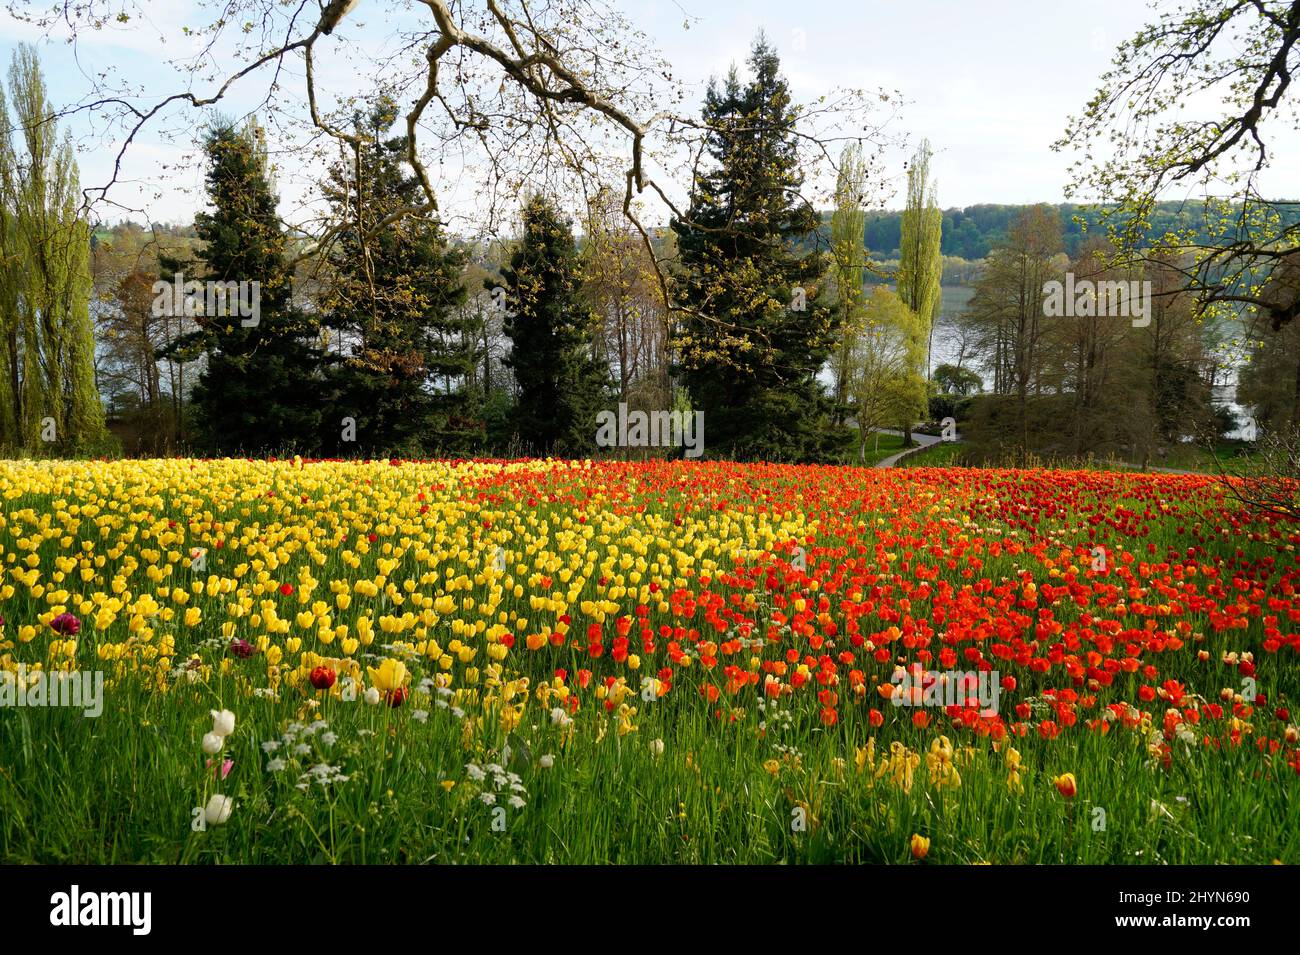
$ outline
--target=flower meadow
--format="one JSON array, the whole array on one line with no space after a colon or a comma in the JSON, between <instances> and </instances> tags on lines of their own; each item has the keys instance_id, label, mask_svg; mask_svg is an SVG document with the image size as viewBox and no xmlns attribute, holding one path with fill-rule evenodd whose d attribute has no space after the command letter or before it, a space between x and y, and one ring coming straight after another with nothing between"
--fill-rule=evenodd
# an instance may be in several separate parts
<instances>
[{"instance_id":1,"label":"flower meadow","mask_svg":"<svg viewBox=\"0 0 1300 955\"><path fill-rule=\"evenodd\" d=\"M1071 471L860 468L677 462L225 460L0 463L0 858L7 862L326 863L1268 863L1300 860L1300 647L1295 525L1245 509L1212 477ZM102 674L100 713L86 702Z\"/></svg>"}]
</instances>

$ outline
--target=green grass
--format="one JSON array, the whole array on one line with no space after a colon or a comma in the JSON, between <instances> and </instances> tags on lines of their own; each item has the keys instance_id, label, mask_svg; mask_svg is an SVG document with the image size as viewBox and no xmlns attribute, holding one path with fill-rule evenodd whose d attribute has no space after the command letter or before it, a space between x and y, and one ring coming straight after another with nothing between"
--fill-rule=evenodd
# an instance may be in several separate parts
<instances>
[{"instance_id":1,"label":"green grass","mask_svg":"<svg viewBox=\"0 0 1300 955\"><path fill-rule=\"evenodd\" d=\"M845 462L855 466L873 467L881 461L904 450L903 439L901 435L885 433L874 433L867 438L864 458L859 455L858 447L855 443Z\"/></svg>"},{"instance_id":2,"label":"green grass","mask_svg":"<svg viewBox=\"0 0 1300 955\"><path fill-rule=\"evenodd\" d=\"M865 742L868 730L859 724L832 731L798 718L775 737L799 748L801 758L772 775L762 767L774 750L755 730L762 715L752 705L738 722L722 729L686 706L649 706L628 737L610 733L598 744L595 713L579 719L568 745L544 722L513 733L515 758L504 767L520 775L526 805L496 818L466 774L465 763L500 761L507 736L468 751L461 744L462 721L437 708L423 724L411 719L412 709L337 703L322 714L339 740L330 747L314 744L312 757L345 767L348 782L299 792L294 772L269 773L260 742L279 738L293 707L244 707L227 754L236 764L222 790L237 799L230 821L202 832L191 831L191 813L215 787L198 754L208 708L230 691L219 686L164 696L119 687L110 712L98 720L83 720L64 710L14 710L0 724L6 762L0 777L0 844L4 861L53 863L480 862L589 863L904 862L912 832L933 839L930 861L957 863L1257 863L1300 858L1300 801L1290 797L1295 784L1280 773L1262 774L1258 756L1248 749L1187 762L1170 774L1150 770L1135 736L1118 734L1062 745L1029 737L1016 743L1024 757L1023 794L1009 795L1001 758L986 745L974 747L957 790L935 789L924 781L924 763L910 793L855 771L852 741ZM923 751L936 734L915 729L890 713L891 724L873 734ZM1067 802L1049 781L1067 770L1077 775L1081 793ZM800 805L809 811L802 831L795 823ZM554 756L553 768L540 768L542 754ZM650 749L656 738L664 741L662 756Z\"/></svg>"},{"instance_id":3,"label":"green grass","mask_svg":"<svg viewBox=\"0 0 1300 955\"><path fill-rule=\"evenodd\" d=\"M964 449L960 442L946 441L941 441L904 458L897 465L901 467L948 467L958 463Z\"/></svg>"}]
</instances>

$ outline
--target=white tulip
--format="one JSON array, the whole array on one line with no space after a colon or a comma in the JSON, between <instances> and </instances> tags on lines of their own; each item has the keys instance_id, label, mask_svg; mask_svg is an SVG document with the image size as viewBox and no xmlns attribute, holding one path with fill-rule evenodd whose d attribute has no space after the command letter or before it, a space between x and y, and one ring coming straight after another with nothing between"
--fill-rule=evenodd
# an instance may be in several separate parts
<instances>
[{"instance_id":1,"label":"white tulip","mask_svg":"<svg viewBox=\"0 0 1300 955\"><path fill-rule=\"evenodd\" d=\"M650 750L653 756L658 757L663 754L665 747L664 741L657 738L649 743Z\"/></svg>"},{"instance_id":2,"label":"white tulip","mask_svg":"<svg viewBox=\"0 0 1300 955\"><path fill-rule=\"evenodd\" d=\"M381 696L380 691L375 687L369 687L364 694L364 699L367 704L376 705L380 702Z\"/></svg>"},{"instance_id":3,"label":"white tulip","mask_svg":"<svg viewBox=\"0 0 1300 955\"><path fill-rule=\"evenodd\" d=\"M202 748L204 753L208 755L214 755L222 749L224 741L224 737L214 732L203 735L202 741Z\"/></svg>"},{"instance_id":4,"label":"white tulip","mask_svg":"<svg viewBox=\"0 0 1300 955\"><path fill-rule=\"evenodd\" d=\"M228 710L215 711L210 711L213 721L213 728L212 732L217 735L223 737L231 735L234 731L235 725L235 714Z\"/></svg>"},{"instance_id":5,"label":"white tulip","mask_svg":"<svg viewBox=\"0 0 1300 955\"><path fill-rule=\"evenodd\" d=\"M539 759L539 764L541 768L548 769L552 768L554 765L554 756L547 754L549 755L542 755Z\"/></svg>"},{"instance_id":6,"label":"white tulip","mask_svg":"<svg viewBox=\"0 0 1300 955\"><path fill-rule=\"evenodd\" d=\"M219 794L213 794L207 803L204 814L206 822L211 825L221 825L227 821L233 808L233 800L229 797Z\"/></svg>"}]
</instances>

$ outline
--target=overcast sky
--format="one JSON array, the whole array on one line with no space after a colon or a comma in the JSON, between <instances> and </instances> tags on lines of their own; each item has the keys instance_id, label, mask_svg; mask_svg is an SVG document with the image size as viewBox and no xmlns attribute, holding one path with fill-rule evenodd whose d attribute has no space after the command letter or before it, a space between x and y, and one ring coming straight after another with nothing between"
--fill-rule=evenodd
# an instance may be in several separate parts
<instances>
[{"instance_id":1,"label":"overcast sky","mask_svg":"<svg viewBox=\"0 0 1300 955\"><path fill-rule=\"evenodd\" d=\"M1141 0L1091 0L1086 4L1038 0L781 0L617 0L627 17L651 37L699 99L708 78L744 61L756 32L763 30L777 50L797 98L808 101L837 87L886 87L900 90L907 102L892 128L912 141L928 137L937 153L932 166L942 207L987 203L1062 202L1069 157L1050 151L1069 114L1079 111L1093 92L1116 44L1153 16ZM109 67L163 95L177 89L177 76L161 63L159 34L177 36L179 23L201 23L185 0L151 0L152 27L102 31L80 46L76 59L67 43L43 43L40 52L55 105L83 98L89 88L87 76ZM148 129L128 151L120 188L112 195L126 205L147 207L150 220L188 221L201 203L201 168L183 146L164 143L157 127ZM409 13L387 16L378 0L364 0L339 32L377 49ZM83 185L102 183L109 178L114 150L101 145L80 155ZM1300 163L1273 170L1263 182L1277 198L1300 196ZM337 93L360 88L347 63L324 63L321 79ZM6 63L16 42L35 35L4 20L0 49ZM287 207L303 200L290 174L282 186ZM904 151L890 158L900 186ZM257 103L237 94L230 103L242 110ZM276 162L291 167L296 157L281 154ZM100 213L110 221L120 215L106 208ZM266 84L249 83L248 97ZM179 51L186 40L177 38L170 50Z\"/></svg>"}]
</instances>

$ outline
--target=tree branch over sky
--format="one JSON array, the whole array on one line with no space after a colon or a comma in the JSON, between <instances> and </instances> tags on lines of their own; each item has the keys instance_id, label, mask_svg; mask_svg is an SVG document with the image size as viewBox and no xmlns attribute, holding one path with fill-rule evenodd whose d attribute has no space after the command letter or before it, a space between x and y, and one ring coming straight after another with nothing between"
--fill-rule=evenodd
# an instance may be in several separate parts
<instances>
[{"instance_id":1,"label":"tree branch over sky","mask_svg":"<svg viewBox=\"0 0 1300 955\"><path fill-rule=\"evenodd\" d=\"M110 205L126 153L150 124L175 108L187 108L197 124L205 108L256 90L270 135L296 136L315 150L336 149L355 158L361 145L349 117L384 96L398 103L407 139L407 159L421 187L421 200L390 211L369 227L374 235L408 214L448 219L440 205L449 163L468 169L477 189L480 231L493 235L524 193L539 192L588 199L607 183L619 183L622 210L651 252L655 220L685 216L680 197L689 191L707 136L679 79L647 38L601 0L339 0L325 5L315 0L197 0L194 10L209 22L184 29L197 46L193 55L168 60L180 88L164 95L131 87L109 72L92 74L92 92L59 115L90 114L117 151L112 179L85 190L87 205ZM846 90L823 97L796 113L805 162L834 168L839 140L861 140L879 147L898 96L882 91ZM149 4L133 0L10 0L10 14L76 45L94 31L151 29ZM288 224L304 240L303 255L326 250L343 227L316 208L310 221ZM378 53L348 39L349 26L377 19L393 23ZM326 97L321 76L326 67L353 71L359 87L344 97ZM656 276L670 302L668 273L656 259Z\"/></svg>"},{"instance_id":2,"label":"tree branch over sky","mask_svg":"<svg viewBox=\"0 0 1300 955\"><path fill-rule=\"evenodd\" d=\"M1138 262L1148 253L1166 259L1170 252L1187 252L1191 244L1188 235L1149 236L1151 214L1158 199L1206 198L1206 232L1210 237L1179 266L1203 308L1227 307L1259 310L1278 326L1300 315L1300 294L1278 280L1295 268L1300 226L1278 226L1276 213L1282 198L1261 194L1261 174L1272 165L1269 133L1298 128L1294 79L1300 64L1300 0L1188 0L1158 13L1155 20L1119 45L1095 95L1080 115L1073 117L1054 149L1077 153L1067 194L1109 206L1104 222L1124 257Z\"/></svg>"}]
</instances>

